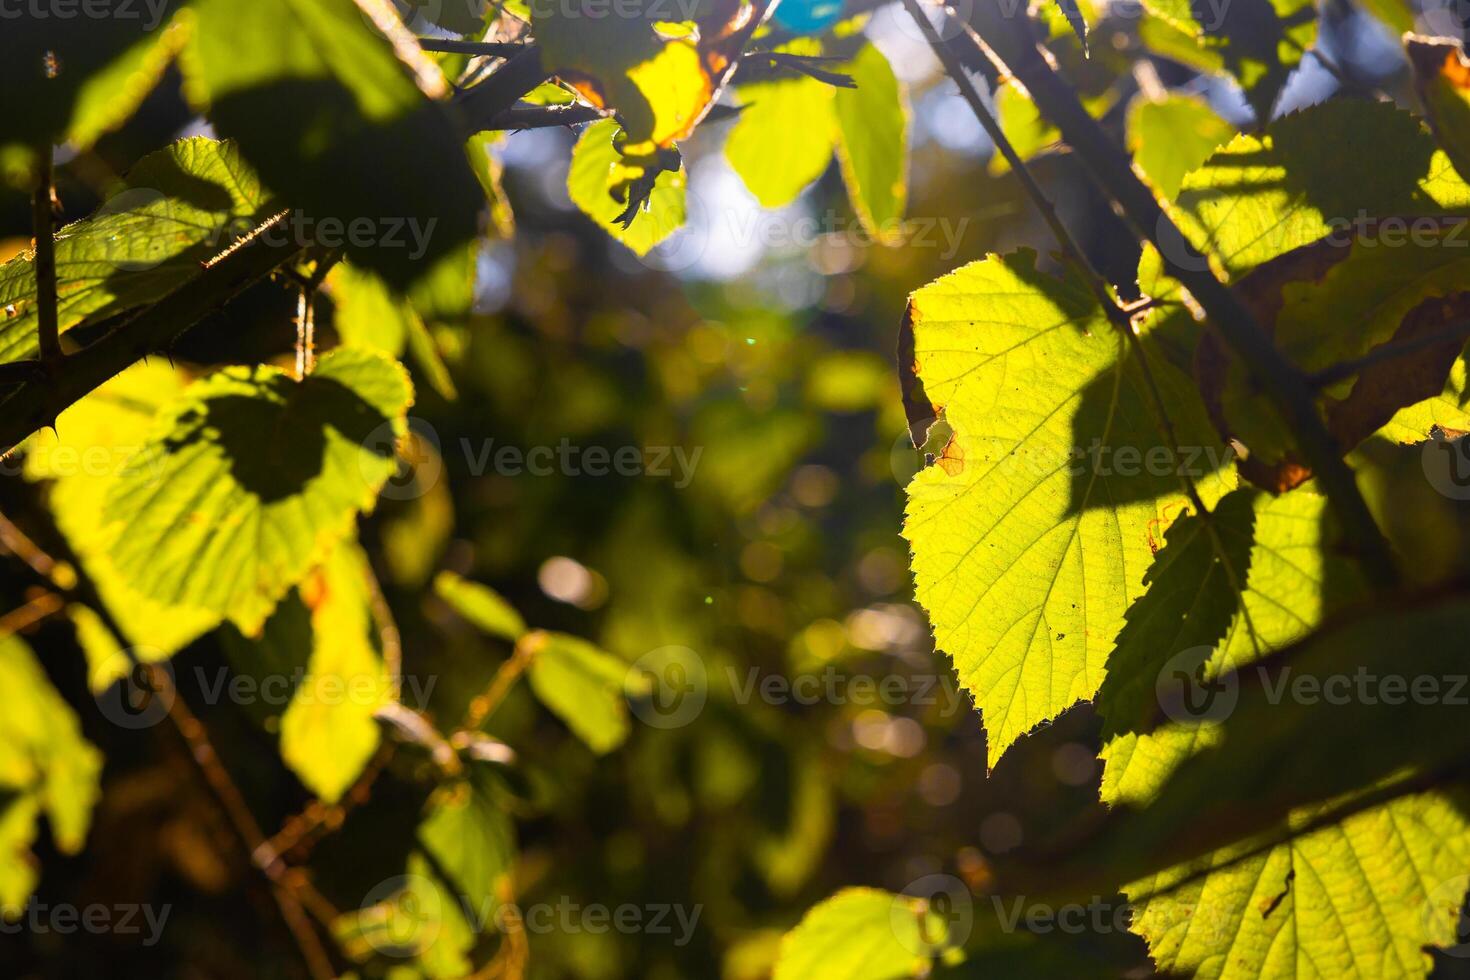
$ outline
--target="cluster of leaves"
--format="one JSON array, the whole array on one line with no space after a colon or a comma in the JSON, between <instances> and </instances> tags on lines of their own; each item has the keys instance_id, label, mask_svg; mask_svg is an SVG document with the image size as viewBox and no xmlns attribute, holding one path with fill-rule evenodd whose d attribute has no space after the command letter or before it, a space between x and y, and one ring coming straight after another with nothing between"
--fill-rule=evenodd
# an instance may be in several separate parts
<instances>
[{"instance_id":1,"label":"cluster of leaves","mask_svg":"<svg viewBox=\"0 0 1470 980\"><path fill-rule=\"evenodd\" d=\"M994 890L1060 902L1094 888L1123 891L1156 967L1172 976L1428 976L1432 949L1459 943L1470 828L1457 759L1463 711L1439 699L1281 699L1284 682L1349 677L1416 679L1460 676L1445 642L1464 612L1462 557L1444 561L1393 518L1405 483L1470 425L1464 358L1467 280L1462 253L1447 242L1466 214L1464 55L1453 41L1408 39L1428 123L1386 102L1337 100L1282 116L1255 134L1238 134L1196 96L1141 99L1126 114L1134 160L1188 240L1145 245L1136 279L1146 303L1124 336L1080 271L1051 275L1028 250L984 258L913 293L901 347L918 443L936 415L952 435L909 487L906 524L919 600L982 714L994 758L1080 701L1102 716L1102 801L1112 808L1101 829L996 866ZM1315 393L1321 420L1353 465L1403 567L1404 585L1373 588L1298 448L1298 434L1262 391L1258 366L1235 356L1200 320L1198 307L1174 273L1203 254ZM942 963L1004 963L1009 937L934 929L915 941L888 920L935 914L925 895L877 898L859 889L834 896L787 937L784 976L917 976ZM1201 28L1200 9L1145 3L1142 43L1196 69L1229 69L1263 119L1312 37L1311 7L1236 3L1219 31ZM850 934L872 936L882 949L863 965L814 966ZM1216 715L1170 702L1164 690L1182 678L1198 694L1229 690L1232 701ZM1000 103L1017 143L1039 150L1034 106ZM1460 540L1457 508L1440 498L1412 522ZM1281 26L1265 49L1230 20L1259 15ZM1415 220L1425 233L1403 246L1380 235L1384 220ZM1157 467L1108 464L1118 452L1160 455Z\"/></svg>"},{"instance_id":2,"label":"cluster of leaves","mask_svg":"<svg viewBox=\"0 0 1470 980\"><path fill-rule=\"evenodd\" d=\"M293 0L247 5L201 0L183 5L155 32L124 16L91 23L28 17L2 39L6 89L19 97L0 146L6 182L49 202L52 145L85 156L128 121L172 71L212 134L174 141L132 163L95 213L56 234L54 282L31 249L0 266L0 358L19 370L4 402L26 480L44 491L51 527L39 536L66 554L34 565L86 658L86 684L104 706L147 683L200 760L215 755L159 666L200 648L219 649L237 679L295 678L284 709L246 710L309 801L270 841L252 840L254 799L223 806L275 890L308 907L333 962L369 973L458 977L482 968L524 971L524 939L496 911L517 896L515 823L535 793L511 746L485 733L519 681L596 756L615 751L630 734L627 700L648 694L627 660L562 632L528 629L515 609L488 589L446 571L434 578L433 597L511 651L475 699L458 683L447 704L406 706L404 650L360 528L406 459L436 452L409 427L415 381L444 400L457 395L440 341L470 324L476 268L486 241L511 227L494 147L508 113L589 109L606 118L587 127L573 152L568 192L593 220L641 253L684 220L678 147L730 89L737 99L810 100L822 142L785 204L838 155L858 213L876 230L903 214L907 106L886 60L849 27L831 59L792 51L758 5L721 5L680 28L640 17L610 25L601 19L482 9L466 20L451 8L396 11L378 0ZM19 917L38 880L34 849L44 815L57 852L80 853L102 792L102 757L30 648L6 623L5 662L21 709L8 717L0 816L0 905ZM138 359L169 345L186 327L269 277L298 297L296 371L286 359L228 351L217 370ZM367 800L386 795L411 815L410 834L371 863L380 880L403 883L384 894L346 884L325 899L303 878L278 878L291 841L305 854ZM763 420L771 436L786 431L787 453L729 463L717 495L738 511L768 492L813 435L791 414ZM800 881L820 827L754 839L773 881ZM519 53L429 54L408 29L448 30L471 43L502 36ZM406 520L407 547L390 548L395 572L435 557ZM872 404L852 383L877 376L868 363L845 359L841 398ZM36 372L44 353L50 291L65 355ZM793 774L808 810L827 801L811 765ZM318 305L329 311L335 346L317 359L312 334ZM370 230L331 244L312 231L330 220ZM441 487L413 515L443 533ZM355 826L340 847L374 848L382 831ZM746 418L711 412L708 440ZM740 166L753 190L766 197L768 175ZM231 779L217 759L204 765L211 784ZM527 56L539 63L533 77L515 77ZM872 133L858 122L870 111L884 122ZM106 466L71 466L102 451Z\"/></svg>"},{"instance_id":3,"label":"cluster of leaves","mask_svg":"<svg viewBox=\"0 0 1470 980\"><path fill-rule=\"evenodd\" d=\"M0 175L47 200L54 143L84 154L128 121L171 70L211 130L137 159L96 214L57 234L54 283L31 251L0 266L0 360L22 369L1 407L68 560L33 562L86 657L87 685L102 696L202 642L218 644L236 676L299 676L285 710L252 718L311 802L252 856L277 890L318 917L306 934L331 941L328 967L439 977L525 971L524 938L501 912L521 892L516 820L544 793L503 731L517 682L596 757L629 740L628 702L650 692L622 654L674 641L663 619L690 598L652 500L640 501L607 548L645 592L610 609L600 646L557 630L530 629L514 604L438 565L420 539L447 536L432 486L375 562L361 528L406 457L437 452L408 424L417 382L441 400L457 393L444 338L467 336L485 240L513 227L495 146L514 127L590 120L571 152L567 196L614 239L644 256L687 222L691 208L681 144L736 110L725 158L763 207L788 206L835 164L854 215L876 240L893 242L909 196L908 95L856 16L805 20L765 2L695 2L673 23L658 3L625 5L611 21L580 5L470 7L363 0L194 0L152 32L125 21L29 21L0 39L0 83L22 96L0 142ZM918 598L984 720L991 763L1081 701L1101 716L1102 801L1112 808L1084 842L987 867L990 890L1056 897L1121 889L1158 970L1187 975L1426 975L1429 948L1456 943L1470 836L1458 775L1466 727L1451 705L1277 703L1273 679L1455 674L1459 660L1443 639L1465 626L1459 514L1433 497L1405 525L1395 499L1426 441L1470 430L1464 338L1470 291L1453 238L1470 207L1469 70L1454 44L1410 41L1428 123L1386 102L1335 100L1240 134L1198 94L1158 92L1134 98L1123 113L1133 160L1186 240L1145 245L1135 271L1141 303L1126 328L1075 260L1059 276L1032 250L985 257L914 292L903 324L901 372L918 444L936 416L952 435L909 486L906 523ZM1204 4L1147 3L1135 29L1087 3L1036 9L1037 34L1095 115L1112 116L1136 61L1231 75L1263 122L1316 38L1315 10L1299 1L1236 0L1211 17ZM16 914L38 883L33 852L43 817L58 852L80 852L101 793L102 758L28 643L0 636L0 673L19 697L0 756L0 907ZM857 888L822 903L781 942L775 977L868 980L1015 966L1017 937L960 933L934 900ZM1206 330L1179 267L1199 254L1236 293L1284 357L1314 384L1318 420L1350 459L1404 570L1395 592L1343 544L1335 502L1318 491L1296 421L1261 399L1258 368ZM464 642L510 650L494 672L422 712L406 705L404 649L374 569L384 561L481 634ZM709 859L712 880L745 882L728 865L755 864L765 890L788 896L806 883L830 834L832 782L810 751L790 750L779 788L782 824ZM299 294L297 370L234 352L208 372L137 360L270 275ZM719 513L747 517L815 436L795 411L731 402L702 406L694 424L704 441L744 444L711 465ZM383 825L349 823L335 843L393 843L359 878L392 876L385 895L337 879L346 912L276 862L338 829L381 779L407 803ZM634 762L659 774L724 753L740 761L690 794L726 806L762 780L760 752L783 724L722 705L710 743L651 745ZM1025 160L1042 156L1061 134L1010 76L984 59L1003 133ZM1198 682L1240 690L1228 719L1180 720L1159 704L1155 682L1185 652ZM1341 219L1428 219L1431 233L1387 249L1361 224L1343 241ZM696 803L663 786L638 800L675 825ZM317 305L329 303L337 345L316 360L311 332ZM368 228L333 245L300 231L302 218ZM64 464L102 446L113 463L103 475ZM749 620L775 620L764 595L745 592ZM48 319L67 347L59 363L44 357ZM327 703L317 695L324 683L354 684L355 696ZM845 395L865 362L833 360ZM1048 969L1047 950L1022 949L1026 969ZM174 718L200 757L198 725ZM1148 465L1105 464L1130 450Z\"/></svg>"}]
</instances>

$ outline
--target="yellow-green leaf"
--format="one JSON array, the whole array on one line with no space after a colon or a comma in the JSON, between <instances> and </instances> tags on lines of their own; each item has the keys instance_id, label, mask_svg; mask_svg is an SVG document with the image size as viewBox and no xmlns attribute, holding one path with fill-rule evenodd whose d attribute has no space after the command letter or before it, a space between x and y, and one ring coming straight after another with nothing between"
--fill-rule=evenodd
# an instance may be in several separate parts
<instances>
[{"instance_id":1,"label":"yellow-green leaf","mask_svg":"<svg viewBox=\"0 0 1470 980\"><path fill-rule=\"evenodd\" d=\"M633 693L643 685L644 677L631 673L628 664L587 642L565 634L536 632L522 640L532 658L529 670L530 685L537 698L597 754L606 754L624 743L630 731L625 693Z\"/></svg>"},{"instance_id":2,"label":"yellow-green leaf","mask_svg":"<svg viewBox=\"0 0 1470 980\"><path fill-rule=\"evenodd\" d=\"M833 155L835 119L833 87L814 78L802 75L742 85L736 90L743 110L726 138L725 153L731 165L763 207L777 208L788 204L826 171ZM782 49L800 54L820 54L821 47L814 41Z\"/></svg>"},{"instance_id":3,"label":"yellow-green leaf","mask_svg":"<svg viewBox=\"0 0 1470 980\"><path fill-rule=\"evenodd\" d=\"M0 687L8 701L0 717L0 919L17 919L37 880L31 848L36 836L38 819L44 814L57 848L65 854L78 854L83 848L91 822L93 808L100 795L101 754L82 736L79 720L51 684L31 649L16 636L0 636Z\"/></svg>"},{"instance_id":4,"label":"yellow-green leaf","mask_svg":"<svg viewBox=\"0 0 1470 980\"><path fill-rule=\"evenodd\" d=\"M929 974L934 955L942 950L948 938L948 922L923 900L869 888L847 888L813 908L782 940L772 980L900 980L923 977Z\"/></svg>"},{"instance_id":5,"label":"yellow-green leaf","mask_svg":"<svg viewBox=\"0 0 1470 980\"><path fill-rule=\"evenodd\" d=\"M615 171L625 164L612 139L620 129L614 120L605 120L587 127L575 146L568 178L568 190L572 201L615 239L642 257L685 223L686 216L685 173L682 167L676 172L666 171L659 173L647 206L634 217L630 226L625 228L617 221L628 205L612 196L612 189L618 181Z\"/></svg>"},{"instance_id":6,"label":"yellow-green leaf","mask_svg":"<svg viewBox=\"0 0 1470 980\"><path fill-rule=\"evenodd\" d=\"M288 638L311 649L302 681L281 719L281 757L309 790L328 803L336 803L354 783L377 749L381 732L373 717L376 710L392 698L391 685L376 642L376 628L371 615L367 559L354 542L344 542L335 548L326 563L299 586L302 599L310 614L308 635Z\"/></svg>"},{"instance_id":7,"label":"yellow-green leaf","mask_svg":"<svg viewBox=\"0 0 1470 980\"><path fill-rule=\"evenodd\" d=\"M1178 194L1186 173L1200 166L1220 147L1228 143L1235 134L1235 127L1222 119L1201 96L1172 93L1159 101L1139 96L1129 109L1127 125L1129 146L1133 153L1134 163L1163 198L1172 199Z\"/></svg>"},{"instance_id":8,"label":"yellow-green leaf","mask_svg":"<svg viewBox=\"0 0 1470 980\"><path fill-rule=\"evenodd\" d=\"M451 572L440 572L434 582L434 593L446 602L461 616L481 630L514 643L527 633L527 627L521 616L508 601L486 586L466 580Z\"/></svg>"},{"instance_id":9,"label":"yellow-green leaf","mask_svg":"<svg viewBox=\"0 0 1470 980\"><path fill-rule=\"evenodd\" d=\"M54 430L40 430L25 443L25 478L49 483L49 503L56 524L138 659L147 662L164 660L218 624L221 616L209 610L158 601L137 590L115 567L103 516L105 501L121 474L146 444L156 416L186 388L184 375L163 359L137 363L62 413ZM89 663L90 681L94 693L104 690L130 670L130 660L119 653L116 640L91 610L75 605L70 612Z\"/></svg>"},{"instance_id":10,"label":"yellow-green leaf","mask_svg":"<svg viewBox=\"0 0 1470 980\"><path fill-rule=\"evenodd\" d=\"M885 56L872 44L865 45L854 59L838 70L852 78L857 87L838 89L834 95L838 158L853 207L866 229L879 240L892 245L902 239L901 223L907 203L908 159L908 109L906 95Z\"/></svg>"},{"instance_id":11,"label":"yellow-green leaf","mask_svg":"<svg viewBox=\"0 0 1470 980\"><path fill-rule=\"evenodd\" d=\"M286 592L325 559L332 547L352 530L358 513L371 509L381 486L396 469L395 449L413 393L402 366L376 352L343 347L323 357L314 374L300 381L273 367L229 368L191 386L160 418L143 450L131 458L107 496L104 530L116 568L134 588L160 602L208 609L232 620L247 634L254 633Z\"/></svg>"},{"instance_id":12,"label":"yellow-green leaf","mask_svg":"<svg viewBox=\"0 0 1470 980\"><path fill-rule=\"evenodd\" d=\"M915 372L934 407L955 432L938 462L920 472L909 486L905 535L912 548L917 597L929 614L939 649L949 653L983 715L993 760L1024 733L1097 691L1125 610L1143 592L1143 577L1151 559L1151 535L1182 495L1181 472L1194 476L1207 500L1217 499L1230 485L1218 468L1228 461L1188 380L1158 356L1151 363L1180 445L1170 445L1157 429L1141 368L1083 283L1038 272L1034 254L1024 251L971 264L917 291L909 301Z\"/></svg>"}]
</instances>

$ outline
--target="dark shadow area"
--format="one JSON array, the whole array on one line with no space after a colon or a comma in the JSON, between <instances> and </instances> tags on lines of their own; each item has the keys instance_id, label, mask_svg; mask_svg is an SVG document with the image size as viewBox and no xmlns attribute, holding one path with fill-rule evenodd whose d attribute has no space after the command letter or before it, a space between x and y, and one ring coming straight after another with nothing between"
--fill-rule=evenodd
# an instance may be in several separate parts
<instances>
[{"instance_id":1,"label":"dark shadow area","mask_svg":"<svg viewBox=\"0 0 1470 980\"><path fill-rule=\"evenodd\" d=\"M1211 518L1224 555L1201 517L1191 514L1179 518L1169 529L1145 580L1149 590L1129 608L1096 700L1106 706L1104 736L1110 739L1130 732L1147 733L1174 717L1210 717L1220 686L1211 674L1212 653L1227 634L1241 607L1240 586L1248 581L1255 528L1255 491L1239 490L1225 496L1215 508Z\"/></svg>"},{"instance_id":2,"label":"dark shadow area","mask_svg":"<svg viewBox=\"0 0 1470 980\"><path fill-rule=\"evenodd\" d=\"M82 86L90 77L124 55L134 45L153 43L163 25L153 25L145 3L111 0L112 16L81 15L75 7L70 16L32 17L13 7L0 22L0 91L5 93L6 121L0 144L33 146L43 141L58 142L70 123ZM124 9L131 11L131 16L120 15Z\"/></svg>"},{"instance_id":3,"label":"dark shadow area","mask_svg":"<svg viewBox=\"0 0 1470 980\"><path fill-rule=\"evenodd\" d=\"M1202 424L1188 424L1203 416L1195 386L1169 363L1177 348L1156 349L1151 337L1142 341L1149 364L1171 416L1175 445L1169 445L1154 412L1148 380L1121 338L1110 338L1119 345L1123 364L1105 369L1085 384L1072 420L1070 514L1093 508L1114 508L1127 503L1183 496L1181 477L1185 475L1199 483L1233 461L1229 448ZM1104 321L1094 329L1112 331Z\"/></svg>"},{"instance_id":4,"label":"dark shadow area","mask_svg":"<svg viewBox=\"0 0 1470 980\"><path fill-rule=\"evenodd\" d=\"M394 454L391 440L381 442L369 438L389 420L351 388L331 378L316 375L299 382L284 373L256 377L259 395L214 397L180 415L174 434L163 441L160 451L172 454L200 442L212 443L229 459L231 475L243 489L268 504L300 493L308 482L322 474L325 464L328 428L386 460Z\"/></svg>"},{"instance_id":5,"label":"dark shadow area","mask_svg":"<svg viewBox=\"0 0 1470 980\"><path fill-rule=\"evenodd\" d=\"M345 246L349 258L404 289L439 260L470 241L477 233L485 195L469 168L458 132L443 106L427 102L413 112L391 120L366 120L352 93L338 83L292 79L220 96L210 114L220 134L237 140L266 185L317 225L331 217L349 226L356 220L370 222L371 231ZM414 222L421 236L416 239L408 222Z\"/></svg>"}]
</instances>

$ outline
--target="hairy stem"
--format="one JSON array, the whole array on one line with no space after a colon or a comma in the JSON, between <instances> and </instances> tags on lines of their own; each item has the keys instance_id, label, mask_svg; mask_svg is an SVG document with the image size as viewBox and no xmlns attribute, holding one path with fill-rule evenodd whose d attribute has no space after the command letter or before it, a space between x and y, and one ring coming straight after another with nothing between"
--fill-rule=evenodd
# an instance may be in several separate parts
<instances>
[{"instance_id":1,"label":"hairy stem","mask_svg":"<svg viewBox=\"0 0 1470 980\"><path fill-rule=\"evenodd\" d=\"M66 370L50 379L22 382L0 405L0 455L8 454L28 436L53 421L55 414L73 404L136 361L166 346L169 342L249 286L261 280L300 254L300 245L272 241L270 236L257 235L207 265L197 278L66 359ZM271 221L283 221L284 212Z\"/></svg>"},{"instance_id":2,"label":"hairy stem","mask_svg":"<svg viewBox=\"0 0 1470 980\"><path fill-rule=\"evenodd\" d=\"M460 93L454 103L460 114L463 132L468 135L495 128L495 122L501 114L513 108L519 100L549 78L551 74L543 64L539 48L534 44L527 43L482 82Z\"/></svg>"},{"instance_id":3,"label":"hairy stem","mask_svg":"<svg viewBox=\"0 0 1470 980\"><path fill-rule=\"evenodd\" d=\"M519 54L527 45L521 42L490 42L420 37L417 42L424 51L447 53L455 53L486 57L509 58Z\"/></svg>"}]
</instances>

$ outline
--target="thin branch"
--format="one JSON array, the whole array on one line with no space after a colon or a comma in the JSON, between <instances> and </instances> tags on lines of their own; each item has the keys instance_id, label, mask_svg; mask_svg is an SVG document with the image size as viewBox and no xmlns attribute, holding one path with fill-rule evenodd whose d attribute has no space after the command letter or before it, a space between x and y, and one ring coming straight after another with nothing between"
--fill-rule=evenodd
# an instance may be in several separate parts
<instances>
[{"instance_id":1,"label":"thin branch","mask_svg":"<svg viewBox=\"0 0 1470 980\"><path fill-rule=\"evenodd\" d=\"M520 100L550 77L550 72L543 64L539 49L535 44L526 44L482 82L460 93L453 102L460 112L463 130L467 136L483 131L496 128L493 123L501 114L513 108Z\"/></svg>"},{"instance_id":2,"label":"thin branch","mask_svg":"<svg viewBox=\"0 0 1470 980\"><path fill-rule=\"evenodd\" d=\"M36 574L50 583L64 590L74 588L76 583L75 571L67 564L58 563L4 514L0 512L0 545L21 560Z\"/></svg>"},{"instance_id":3,"label":"thin branch","mask_svg":"<svg viewBox=\"0 0 1470 980\"><path fill-rule=\"evenodd\" d=\"M315 891L303 877L293 873L271 847L238 787L223 765L203 725L181 697L169 673L156 665L144 666L154 693L168 704L168 718L188 748L190 757L212 792L222 811L250 855L251 862L267 879L284 923L293 935L305 962L314 980L329 980L338 974L324 945L308 919L302 893L306 892L316 898Z\"/></svg>"},{"instance_id":4,"label":"thin branch","mask_svg":"<svg viewBox=\"0 0 1470 980\"><path fill-rule=\"evenodd\" d=\"M32 213L35 250L34 270L36 282L40 360L48 373L55 373L64 357L60 343L53 205L54 171L52 148L48 141L39 152L39 180L32 196Z\"/></svg>"},{"instance_id":5,"label":"thin branch","mask_svg":"<svg viewBox=\"0 0 1470 980\"><path fill-rule=\"evenodd\" d=\"M257 234L213 260L196 278L157 303L123 323L87 347L66 357L66 370L47 382L34 381L22 384L0 404L0 456L7 455L28 436L52 422L58 412L76 402L134 362L159 349L252 284L263 279L299 254L302 246L286 241L273 241L273 236ZM273 221L285 220L279 215Z\"/></svg>"},{"instance_id":6,"label":"thin branch","mask_svg":"<svg viewBox=\"0 0 1470 980\"><path fill-rule=\"evenodd\" d=\"M999 152L1014 172L1051 231L1066 258L1081 275L1109 320L1130 346L1144 378L1155 422L1172 449L1178 450L1179 442L1160 389L1133 325L1136 307L1126 308L1120 305L1103 276L1087 256L1061 219L1052 203L1002 129L954 52L943 39L916 0L902 0L905 6ZM1200 516L1207 519L1210 513L1191 474L1180 472L1181 485Z\"/></svg>"},{"instance_id":7,"label":"thin branch","mask_svg":"<svg viewBox=\"0 0 1470 980\"><path fill-rule=\"evenodd\" d=\"M540 635L534 632L523 637L518 641L510 658L503 662L485 691L472 700L465 717L459 727L468 730L478 730L504 700L535 657L541 646Z\"/></svg>"},{"instance_id":8,"label":"thin branch","mask_svg":"<svg viewBox=\"0 0 1470 980\"><path fill-rule=\"evenodd\" d=\"M508 59L520 54L528 45L523 42L495 42L473 41L419 37L418 42L423 51L465 54L477 56Z\"/></svg>"},{"instance_id":9,"label":"thin branch","mask_svg":"<svg viewBox=\"0 0 1470 980\"><path fill-rule=\"evenodd\" d=\"M493 130L523 130L576 125L598 121L610 116L609 111L592 106L575 104L545 106L525 105L514 106L494 117L486 128Z\"/></svg>"},{"instance_id":10,"label":"thin branch","mask_svg":"<svg viewBox=\"0 0 1470 980\"><path fill-rule=\"evenodd\" d=\"M61 611L65 608L65 601L56 593L48 591L41 593L22 606L0 617L0 638L12 636L32 627Z\"/></svg>"},{"instance_id":11,"label":"thin branch","mask_svg":"<svg viewBox=\"0 0 1470 980\"><path fill-rule=\"evenodd\" d=\"M315 296L315 289L303 288L299 291L296 324L297 328L296 343L295 377L297 381L303 380L313 372L315 365L315 326L314 322Z\"/></svg>"},{"instance_id":12,"label":"thin branch","mask_svg":"<svg viewBox=\"0 0 1470 980\"><path fill-rule=\"evenodd\" d=\"M1118 306L1105 281L1092 264L1060 218L1053 205L1005 134L958 58L936 29L917 0L903 0L904 6L923 32L929 44L996 148L1015 174L1069 261L1081 271L1095 297L1103 308L1127 316ZM1116 322L1113 313L1108 314Z\"/></svg>"},{"instance_id":13,"label":"thin branch","mask_svg":"<svg viewBox=\"0 0 1470 980\"><path fill-rule=\"evenodd\" d=\"M382 36L388 39L396 58L411 71L419 88L428 98L437 100L448 94L448 84L437 64L424 53L424 49L388 0L354 0L362 15L368 19Z\"/></svg>"},{"instance_id":14,"label":"thin branch","mask_svg":"<svg viewBox=\"0 0 1470 980\"><path fill-rule=\"evenodd\" d=\"M502 131L516 131L581 125L612 117L612 113L608 110L578 103L544 106L525 104L517 105L491 119L484 129ZM726 105L716 105L705 115L705 123L713 123L734 117L742 111L741 107Z\"/></svg>"},{"instance_id":15,"label":"thin branch","mask_svg":"<svg viewBox=\"0 0 1470 980\"><path fill-rule=\"evenodd\" d=\"M1342 91L1350 93L1355 92L1368 94L1380 101L1393 101L1393 97L1381 87L1357 79L1314 46L1306 48L1286 35L1284 41L1299 52L1303 57L1310 56L1339 83Z\"/></svg>"},{"instance_id":16,"label":"thin branch","mask_svg":"<svg viewBox=\"0 0 1470 980\"><path fill-rule=\"evenodd\" d=\"M394 747L392 741L384 740L355 784L343 796L341 803L327 804L320 800L314 800L298 813L286 819L279 830L268 841L269 847L287 863L300 864L307 860L315 846L327 837L341 829L353 811L370 800L372 788L394 754Z\"/></svg>"},{"instance_id":17,"label":"thin branch","mask_svg":"<svg viewBox=\"0 0 1470 980\"><path fill-rule=\"evenodd\" d=\"M300 871L288 868L269 844L236 784L222 764L203 725L183 701L169 673L157 665L141 663L91 581L78 574L72 564L58 561L42 550L1 514L0 529L8 548L26 558L26 565L66 596L77 598L91 606L135 669L145 672L154 695L167 704L167 717L189 749L189 755L257 869L266 877L286 927L291 931L313 980L330 980L337 975L329 955L304 913L309 906L329 924L336 918L335 911Z\"/></svg>"},{"instance_id":18,"label":"thin branch","mask_svg":"<svg viewBox=\"0 0 1470 980\"><path fill-rule=\"evenodd\" d=\"M1065 140L1086 164L1090 177L1116 202L1140 239L1156 245L1167 271L1195 297L1226 344L1245 365L1282 417L1337 516L1349 547L1363 562L1366 574L1378 586L1389 587L1400 581L1391 552L1334 440L1321 418L1309 380L1279 353L1240 298L1213 271L1206 256L1193 246L1161 207L1153 193L1132 170L1131 161L1082 106L1073 88L1056 73L1024 17L1006 17L994 4L976 4L972 22L985 49L1026 86L1043 117L1057 125Z\"/></svg>"}]
</instances>

